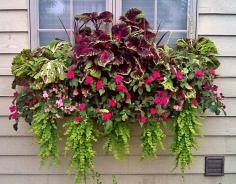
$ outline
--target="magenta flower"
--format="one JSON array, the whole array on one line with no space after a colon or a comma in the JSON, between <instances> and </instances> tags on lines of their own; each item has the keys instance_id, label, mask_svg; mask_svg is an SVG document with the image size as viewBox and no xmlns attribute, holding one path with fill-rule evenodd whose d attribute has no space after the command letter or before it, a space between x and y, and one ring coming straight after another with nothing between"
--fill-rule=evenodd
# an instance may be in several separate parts
<instances>
[{"instance_id":1,"label":"magenta flower","mask_svg":"<svg viewBox=\"0 0 236 184\"><path fill-rule=\"evenodd\" d=\"M132 97L131 97L130 93L127 93L126 98L127 100L131 100Z\"/></svg>"},{"instance_id":2,"label":"magenta flower","mask_svg":"<svg viewBox=\"0 0 236 184\"><path fill-rule=\"evenodd\" d=\"M196 70L195 73L195 77L199 78L203 76L203 72L200 70Z\"/></svg>"},{"instance_id":3,"label":"magenta flower","mask_svg":"<svg viewBox=\"0 0 236 184\"><path fill-rule=\"evenodd\" d=\"M116 84L120 84L122 82L123 78L122 76L117 74L114 78L114 79L116 83Z\"/></svg>"},{"instance_id":4,"label":"magenta flower","mask_svg":"<svg viewBox=\"0 0 236 184\"><path fill-rule=\"evenodd\" d=\"M127 91L126 87L122 85L118 85L117 87L116 85L116 90L119 91L126 92Z\"/></svg>"},{"instance_id":5,"label":"magenta flower","mask_svg":"<svg viewBox=\"0 0 236 184\"><path fill-rule=\"evenodd\" d=\"M11 104L9 108L10 112L14 112L16 110L16 106L13 104Z\"/></svg>"},{"instance_id":6,"label":"magenta flower","mask_svg":"<svg viewBox=\"0 0 236 184\"><path fill-rule=\"evenodd\" d=\"M181 71L180 73L179 70L176 74L176 78L179 80L182 80L183 79L183 75Z\"/></svg>"},{"instance_id":7,"label":"magenta flower","mask_svg":"<svg viewBox=\"0 0 236 184\"><path fill-rule=\"evenodd\" d=\"M69 79L73 79L75 77L74 72L73 70L69 70L66 75L67 75L68 80Z\"/></svg>"},{"instance_id":8,"label":"magenta flower","mask_svg":"<svg viewBox=\"0 0 236 184\"><path fill-rule=\"evenodd\" d=\"M104 121L107 121L111 119L112 115L112 113L110 112L106 112L108 113L104 113L102 116L102 120Z\"/></svg>"},{"instance_id":9,"label":"magenta flower","mask_svg":"<svg viewBox=\"0 0 236 184\"><path fill-rule=\"evenodd\" d=\"M215 70L214 69L210 69L210 73L211 75L215 75Z\"/></svg>"},{"instance_id":10,"label":"magenta flower","mask_svg":"<svg viewBox=\"0 0 236 184\"><path fill-rule=\"evenodd\" d=\"M86 109L86 105L84 103L80 103L82 104L79 104L79 110L83 111L84 110Z\"/></svg>"},{"instance_id":11,"label":"magenta flower","mask_svg":"<svg viewBox=\"0 0 236 184\"><path fill-rule=\"evenodd\" d=\"M148 76L144 83L146 84L144 85L150 85L152 82L152 78L149 76Z\"/></svg>"},{"instance_id":12,"label":"magenta flower","mask_svg":"<svg viewBox=\"0 0 236 184\"><path fill-rule=\"evenodd\" d=\"M143 116L141 116L139 120L141 124L142 122L144 125L147 121L147 117Z\"/></svg>"},{"instance_id":13,"label":"magenta flower","mask_svg":"<svg viewBox=\"0 0 236 184\"><path fill-rule=\"evenodd\" d=\"M74 121L78 122L82 120L84 118L81 116L75 116L74 119Z\"/></svg>"},{"instance_id":14,"label":"magenta flower","mask_svg":"<svg viewBox=\"0 0 236 184\"><path fill-rule=\"evenodd\" d=\"M93 82L93 78L90 76L86 76L85 81L85 82L87 85L91 85Z\"/></svg>"},{"instance_id":15,"label":"magenta flower","mask_svg":"<svg viewBox=\"0 0 236 184\"><path fill-rule=\"evenodd\" d=\"M211 87L208 83L204 83L203 85L203 89L208 90L212 89L211 88Z\"/></svg>"},{"instance_id":16,"label":"magenta flower","mask_svg":"<svg viewBox=\"0 0 236 184\"><path fill-rule=\"evenodd\" d=\"M191 101L192 105L197 105L198 103L199 102L195 99L192 99Z\"/></svg>"},{"instance_id":17,"label":"magenta flower","mask_svg":"<svg viewBox=\"0 0 236 184\"><path fill-rule=\"evenodd\" d=\"M156 113L156 108L151 108L150 110L150 114L153 115L157 114Z\"/></svg>"},{"instance_id":18,"label":"magenta flower","mask_svg":"<svg viewBox=\"0 0 236 184\"><path fill-rule=\"evenodd\" d=\"M108 104L110 108L111 107L115 107L116 105L116 101L114 100L110 100Z\"/></svg>"},{"instance_id":19,"label":"magenta flower","mask_svg":"<svg viewBox=\"0 0 236 184\"><path fill-rule=\"evenodd\" d=\"M18 92L16 90L13 94L13 97L16 98L18 94Z\"/></svg>"},{"instance_id":20,"label":"magenta flower","mask_svg":"<svg viewBox=\"0 0 236 184\"><path fill-rule=\"evenodd\" d=\"M16 112L14 113L13 113L11 117L13 118L11 119L18 119L20 114L18 113L20 112Z\"/></svg>"},{"instance_id":21,"label":"magenta flower","mask_svg":"<svg viewBox=\"0 0 236 184\"><path fill-rule=\"evenodd\" d=\"M48 95L47 91L43 91L43 98L48 99L49 95Z\"/></svg>"},{"instance_id":22,"label":"magenta flower","mask_svg":"<svg viewBox=\"0 0 236 184\"><path fill-rule=\"evenodd\" d=\"M96 84L96 89L98 90L103 89L104 85L102 81L100 80L98 80Z\"/></svg>"},{"instance_id":23,"label":"magenta flower","mask_svg":"<svg viewBox=\"0 0 236 184\"><path fill-rule=\"evenodd\" d=\"M169 100L167 96L163 95L161 98L160 105L167 105L169 102Z\"/></svg>"},{"instance_id":24,"label":"magenta flower","mask_svg":"<svg viewBox=\"0 0 236 184\"><path fill-rule=\"evenodd\" d=\"M160 72L156 71L154 71L153 74L153 78L154 80L162 78L161 77L161 76Z\"/></svg>"},{"instance_id":25,"label":"magenta flower","mask_svg":"<svg viewBox=\"0 0 236 184\"><path fill-rule=\"evenodd\" d=\"M166 112L163 112L161 115L163 120L166 120L168 116L167 116Z\"/></svg>"},{"instance_id":26,"label":"magenta flower","mask_svg":"<svg viewBox=\"0 0 236 184\"><path fill-rule=\"evenodd\" d=\"M161 101L160 98L156 97L153 99L153 102L156 104L160 104Z\"/></svg>"}]
</instances>

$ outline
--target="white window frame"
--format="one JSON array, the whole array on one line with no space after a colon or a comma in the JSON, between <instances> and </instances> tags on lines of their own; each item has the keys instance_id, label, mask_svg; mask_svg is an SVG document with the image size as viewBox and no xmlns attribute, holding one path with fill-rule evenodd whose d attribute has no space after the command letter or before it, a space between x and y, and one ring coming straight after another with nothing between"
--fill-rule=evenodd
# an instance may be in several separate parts
<instances>
[{"instance_id":1,"label":"white window frame","mask_svg":"<svg viewBox=\"0 0 236 184\"><path fill-rule=\"evenodd\" d=\"M39 13L38 4L39 0L28 0L29 18L29 33L30 47L31 49L35 48L39 46L39 30L42 31L52 31L50 30L56 31L60 31L64 29L46 29L40 30L39 27ZM187 12L188 16L187 29L187 37L190 38L196 38L197 36L197 16L198 18L197 6L198 0L189 0L188 8ZM114 16L114 21L118 20L122 13L122 0L106 0L106 10L112 12ZM155 10L154 25L154 29L158 28L157 27L157 10ZM186 30L160 30L160 32L164 32L168 31L173 32L186 32ZM71 11L73 12L73 3L72 5L73 0L70 0L71 4ZM71 32L73 31L72 29L73 25L71 25L71 29L66 29ZM154 0L156 5L158 0ZM73 17L71 17L71 20L73 20ZM73 24L73 21L71 21L71 24ZM154 7L157 9L157 6ZM74 14L72 13L71 13L72 16Z\"/></svg>"}]
</instances>

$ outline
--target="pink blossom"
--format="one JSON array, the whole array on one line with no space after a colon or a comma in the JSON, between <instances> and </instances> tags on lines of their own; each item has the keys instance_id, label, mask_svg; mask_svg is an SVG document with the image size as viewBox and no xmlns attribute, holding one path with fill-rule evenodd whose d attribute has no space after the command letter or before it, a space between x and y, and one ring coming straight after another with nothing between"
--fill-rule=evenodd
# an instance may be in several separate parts
<instances>
[{"instance_id":1,"label":"pink blossom","mask_svg":"<svg viewBox=\"0 0 236 184\"><path fill-rule=\"evenodd\" d=\"M116 90L119 91L126 92L127 91L126 87L122 85L118 85L117 87L116 85Z\"/></svg>"},{"instance_id":2,"label":"pink blossom","mask_svg":"<svg viewBox=\"0 0 236 184\"><path fill-rule=\"evenodd\" d=\"M156 104L160 104L161 101L160 98L156 97L153 99L153 102Z\"/></svg>"},{"instance_id":3,"label":"pink blossom","mask_svg":"<svg viewBox=\"0 0 236 184\"><path fill-rule=\"evenodd\" d=\"M14 112L11 117L13 118L11 119L18 119L20 114L18 113L20 112Z\"/></svg>"},{"instance_id":4,"label":"pink blossom","mask_svg":"<svg viewBox=\"0 0 236 184\"><path fill-rule=\"evenodd\" d=\"M131 97L130 93L127 93L126 98L127 100L131 100L132 97Z\"/></svg>"},{"instance_id":5,"label":"pink blossom","mask_svg":"<svg viewBox=\"0 0 236 184\"><path fill-rule=\"evenodd\" d=\"M169 100L167 96L163 95L161 98L160 106L161 105L167 105L169 102Z\"/></svg>"},{"instance_id":6,"label":"pink blossom","mask_svg":"<svg viewBox=\"0 0 236 184\"><path fill-rule=\"evenodd\" d=\"M44 109L45 114L46 113L50 112L50 108L45 108L47 109Z\"/></svg>"},{"instance_id":7,"label":"pink blossom","mask_svg":"<svg viewBox=\"0 0 236 184\"><path fill-rule=\"evenodd\" d=\"M192 105L197 105L198 103L199 102L195 99L192 99L191 101Z\"/></svg>"},{"instance_id":8,"label":"pink blossom","mask_svg":"<svg viewBox=\"0 0 236 184\"><path fill-rule=\"evenodd\" d=\"M111 107L115 107L116 105L116 101L114 100L110 100L108 104L110 108Z\"/></svg>"},{"instance_id":9,"label":"pink blossom","mask_svg":"<svg viewBox=\"0 0 236 184\"><path fill-rule=\"evenodd\" d=\"M123 77L122 76L117 74L114 78L114 79L116 83L116 84L120 84L122 81Z\"/></svg>"},{"instance_id":10,"label":"pink blossom","mask_svg":"<svg viewBox=\"0 0 236 184\"><path fill-rule=\"evenodd\" d=\"M10 112L14 112L16 110L16 106L13 104L11 104L9 108Z\"/></svg>"},{"instance_id":11,"label":"pink blossom","mask_svg":"<svg viewBox=\"0 0 236 184\"><path fill-rule=\"evenodd\" d=\"M203 76L203 72L200 70L196 70L195 73L195 77L199 78Z\"/></svg>"},{"instance_id":12,"label":"pink blossom","mask_svg":"<svg viewBox=\"0 0 236 184\"><path fill-rule=\"evenodd\" d=\"M91 85L93 82L93 78L90 76L86 76L85 81L85 82L87 85Z\"/></svg>"},{"instance_id":13,"label":"pink blossom","mask_svg":"<svg viewBox=\"0 0 236 184\"><path fill-rule=\"evenodd\" d=\"M212 89L211 88L211 87L208 83L204 83L203 85L203 89L208 90Z\"/></svg>"},{"instance_id":14,"label":"pink blossom","mask_svg":"<svg viewBox=\"0 0 236 184\"><path fill-rule=\"evenodd\" d=\"M179 70L176 74L176 78L179 80L182 80L183 79L183 75L181 71L180 73Z\"/></svg>"},{"instance_id":15,"label":"pink blossom","mask_svg":"<svg viewBox=\"0 0 236 184\"><path fill-rule=\"evenodd\" d=\"M48 91L43 91L43 98L47 99L49 96L47 92Z\"/></svg>"},{"instance_id":16,"label":"pink blossom","mask_svg":"<svg viewBox=\"0 0 236 184\"><path fill-rule=\"evenodd\" d=\"M150 110L150 114L153 115L157 114L156 113L156 108L151 108Z\"/></svg>"},{"instance_id":17,"label":"pink blossom","mask_svg":"<svg viewBox=\"0 0 236 184\"><path fill-rule=\"evenodd\" d=\"M149 76L148 76L144 83L146 84L144 85L150 85L152 82L152 78Z\"/></svg>"},{"instance_id":18,"label":"pink blossom","mask_svg":"<svg viewBox=\"0 0 236 184\"><path fill-rule=\"evenodd\" d=\"M154 71L153 74L153 78L154 80L162 78L161 77L161 76L160 72L156 71Z\"/></svg>"},{"instance_id":19,"label":"pink blossom","mask_svg":"<svg viewBox=\"0 0 236 184\"><path fill-rule=\"evenodd\" d=\"M212 91L217 91L218 90L218 86L217 85L213 85L212 89L214 90Z\"/></svg>"},{"instance_id":20,"label":"pink blossom","mask_svg":"<svg viewBox=\"0 0 236 184\"><path fill-rule=\"evenodd\" d=\"M98 80L96 84L96 89L99 90L104 88L104 85L102 81L100 80Z\"/></svg>"},{"instance_id":21,"label":"pink blossom","mask_svg":"<svg viewBox=\"0 0 236 184\"><path fill-rule=\"evenodd\" d=\"M74 121L78 122L82 120L84 118L81 116L75 116L74 119Z\"/></svg>"},{"instance_id":22,"label":"pink blossom","mask_svg":"<svg viewBox=\"0 0 236 184\"><path fill-rule=\"evenodd\" d=\"M69 70L66 75L67 75L68 80L69 79L73 79L75 77L74 72L73 70Z\"/></svg>"},{"instance_id":23,"label":"pink blossom","mask_svg":"<svg viewBox=\"0 0 236 184\"><path fill-rule=\"evenodd\" d=\"M210 69L210 73L211 75L215 75L215 70L214 69Z\"/></svg>"},{"instance_id":24,"label":"pink blossom","mask_svg":"<svg viewBox=\"0 0 236 184\"><path fill-rule=\"evenodd\" d=\"M61 99L57 100L56 99L56 104L58 108L62 107L63 105L63 100Z\"/></svg>"},{"instance_id":25,"label":"pink blossom","mask_svg":"<svg viewBox=\"0 0 236 184\"><path fill-rule=\"evenodd\" d=\"M147 121L147 117L143 116L141 116L139 120L141 124L142 122L144 125Z\"/></svg>"},{"instance_id":26,"label":"pink blossom","mask_svg":"<svg viewBox=\"0 0 236 184\"><path fill-rule=\"evenodd\" d=\"M86 109L86 105L84 103L80 103L82 104L79 104L79 110L83 111L84 110Z\"/></svg>"},{"instance_id":27,"label":"pink blossom","mask_svg":"<svg viewBox=\"0 0 236 184\"><path fill-rule=\"evenodd\" d=\"M76 96L79 94L78 90L76 88L73 92L73 95Z\"/></svg>"},{"instance_id":28,"label":"pink blossom","mask_svg":"<svg viewBox=\"0 0 236 184\"><path fill-rule=\"evenodd\" d=\"M70 106L69 109L71 113L73 111L77 108L74 106Z\"/></svg>"},{"instance_id":29,"label":"pink blossom","mask_svg":"<svg viewBox=\"0 0 236 184\"><path fill-rule=\"evenodd\" d=\"M104 113L102 116L102 120L104 121L107 121L111 119L112 115L112 113L110 112L106 112L108 113Z\"/></svg>"},{"instance_id":30,"label":"pink blossom","mask_svg":"<svg viewBox=\"0 0 236 184\"><path fill-rule=\"evenodd\" d=\"M55 116L58 120L59 119L62 117L60 115L56 113Z\"/></svg>"}]
</instances>

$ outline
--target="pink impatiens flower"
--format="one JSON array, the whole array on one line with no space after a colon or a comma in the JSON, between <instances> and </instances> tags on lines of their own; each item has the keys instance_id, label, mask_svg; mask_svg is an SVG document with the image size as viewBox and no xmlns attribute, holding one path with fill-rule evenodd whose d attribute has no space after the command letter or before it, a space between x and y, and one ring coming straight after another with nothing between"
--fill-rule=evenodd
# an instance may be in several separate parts
<instances>
[{"instance_id":1,"label":"pink impatiens flower","mask_svg":"<svg viewBox=\"0 0 236 184\"><path fill-rule=\"evenodd\" d=\"M47 92L48 91L43 91L43 98L47 99L49 96Z\"/></svg>"},{"instance_id":2,"label":"pink impatiens flower","mask_svg":"<svg viewBox=\"0 0 236 184\"><path fill-rule=\"evenodd\" d=\"M163 112L161 115L163 120L166 120L168 116L167 116L166 112Z\"/></svg>"},{"instance_id":3,"label":"pink impatiens flower","mask_svg":"<svg viewBox=\"0 0 236 184\"><path fill-rule=\"evenodd\" d=\"M10 112L14 112L16 110L16 106L13 104L11 104L9 108Z\"/></svg>"},{"instance_id":4,"label":"pink impatiens flower","mask_svg":"<svg viewBox=\"0 0 236 184\"><path fill-rule=\"evenodd\" d=\"M63 105L63 100L61 99L57 100L56 99L56 104L58 108L62 107Z\"/></svg>"},{"instance_id":5,"label":"pink impatiens flower","mask_svg":"<svg viewBox=\"0 0 236 184\"><path fill-rule=\"evenodd\" d=\"M214 69L210 69L210 73L211 75L215 75L215 70Z\"/></svg>"},{"instance_id":6,"label":"pink impatiens flower","mask_svg":"<svg viewBox=\"0 0 236 184\"><path fill-rule=\"evenodd\" d=\"M103 89L104 85L102 81L100 80L98 80L96 84L96 89L98 90Z\"/></svg>"},{"instance_id":7,"label":"pink impatiens flower","mask_svg":"<svg viewBox=\"0 0 236 184\"><path fill-rule=\"evenodd\" d=\"M86 76L85 81L85 82L87 85L91 85L93 82L93 78L90 76Z\"/></svg>"},{"instance_id":8,"label":"pink impatiens flower","mask_svg":"<svg viewBox=\"0 0 236 184\"><path fill-rule=\"evenodd\" d=\"M147 122L147 117L143 116L141 116L139 120L141 124L142 122L143 124Z\"/></svg>"},{"instance_id":9,"label":"pink impatiens flower","mask_svg":"<svg viewBox=\"0 0 236 184\"><path fill-rule=\"evenodd\" d=\"M196 70L195 73L195 77L199 78L203 76L203 72L200 70Z\"/></svg>"},{"instance_id":10,"label":"pink impatiens flower","mask_svg":"<svg viewBox=\"0 0 236 184\"><path fill-rule=\"evenodd\" d=\"M75 116L74 119L74 121L78 122L82 120L84 118L81 116Z\"/></svg>"},{"instance_id":11,"label":"pink impatiens flower","mask_svg":"<svg viewBox=\"0 0 236 184\"><path fill-rule=\"evenodd\" d=\"M156 104L160 104L160 100L161 102L160 98L156 97L153 99L153 102Z\"/></svg>"},{"instance_id":12,"label":"pink impatiens flower","mask_svg":"<svg viewBox=\"0 0 236 184\"><path fill-rule=\"evenodd\" d=\"M111 119L112 115L112 113L110 112L106 112L108 113L104 113L102 116L102 120L104 121L107 121Z\"/></svg>"},{"instance_id":13,"label":"pink impatiens flower","mask_svg":"<svg viewBox=\"0 0 236 184\"><path fill-rule=\"evenodd\" d=\"M145 85L150 85L152 83L152 79L149 75L145 81L144 80Z\"/></svg>"},{"instance_id":14,"label":"pink impatiens flower","mask_svg":"<svg viewBox=\"0 0 236 184\"><path fill-rule=\"evenodd\" d=\"M18 94L18 92L16 90L13 94L13 97L16 98Z\"/></svg>"},{"instance_id":15,"label":"pink impatiens flower","mask_svg":"<svg viewBox=\"0 0 236 184\"><path fill-rule=\"evenodd\" d=\"M74 79L75 75L74 76L74 71L73 70L69 70L66 75L68 79Z\"/></svg>"},{"instance_id":16,"label":"pink impatiens flower","mask_svg":"<svg viewBox=\"0 0 236 184\"><path fill-rule=\"evenodd\" d=\"M123 77L122 76L117 74L114 78L114 79L116 83L116 84L120 84L122 81Z\"/></svg>"},{"instance_id":17,"label":"pink impatiens flower","mask_svg":"<svg viewBox=\"0 0 236 184\"><path fill-rule=\"evenodd\" d=\"M153 78L154 80L162 78L161 77L161 76L160 72L156 71L154 71L153 74Z\"/></svg>"},{"instance_id":18,"label":"pink impatiens flower","mask_svg":"<svg viewBox=\"0 0 236 184\"><path fill-rule=\"evenodd\" d=\"M176 74L176 78L179 80L182 80L183 79L183 75L182 72L178 71Z\"/></svg>"},{"instance_id":19,"label":"pink impatiens flower","mask_svg":"<svg viewBox=\"0 0 236 184\"><path fill-rule=\"evenodd\" d=\"M116 90L119 91L126 92L127 91L126 87L122 85L118 85L117 87L116 85Z\"/></svg>"},{"instance_id":20,"label":"pink impatiens flower","mask_svg":"<svg viewBox=\"0 0 236 184\"><path fill-rule=\"evenodd\" d=\"M126 95L126 99L129 100L131 100L132 96L131 97L130 93L127 93Z\"/></svg>"},{"instance_id":21,"label":"pink impatiens flower","mask_svg":"<svg viewBox=\"0 0 236 184\"><path fill-rule=\"evenodd\" d=\"M192 99L191 101L192 105L197 105L198 103L199 102L195 99Z\"/></svg>"},{"instance_id":22,"label":"pink impatiens flower","mask_svg":"<svg viewBox=\"0 0 236 184\"><path fill-rule=\"evenodd\" d=\"M157 111L156 112L156 108L151 108L150 110L150 114L153 115L155 115Z\"/></svg>"},{"instance_id":23,"label":"pink impatiens flower","mask_svg":"<svg viewBox=\"0 0 236 184\"><path fill-rule=\"evenodd\" d=\"M116 101L114 100L110 100L108 103L109 107L115 107L116 105Z\"/></svg>"},{"instance_id":24,"label":"pink impatiens flower","mask_svg":"<svg viewBox=\"0 0 236 184\"><path fill-rule=\"evenodd\" d=\"M16 112L14 113L13 113L11 117L13 118L11 119L18 119L20 114L18 113L20 112Z\"/></svg>"},{"instance_id":25,"label":"pink impatiens flower","mask_svg":"<svg viewBox=\"0 0 236 184\"><path fill-rule=\"evenodd\" d=\"M80 103L82 104L79 104L79 110L83 111L84 110L86 109L86 105L84 103Z\"/></svg>"}]
</instances>

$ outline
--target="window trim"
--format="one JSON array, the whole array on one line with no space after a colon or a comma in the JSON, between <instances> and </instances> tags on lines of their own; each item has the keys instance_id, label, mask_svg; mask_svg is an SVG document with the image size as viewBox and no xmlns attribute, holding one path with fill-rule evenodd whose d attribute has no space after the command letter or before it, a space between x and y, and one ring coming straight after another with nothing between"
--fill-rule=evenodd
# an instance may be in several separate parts
<instances>
[{"instance_id":1,"label":"window trim","mask_svg":"<svg viewBox=\"0 0 236 184\"><path fill-rule=\"evenodd\" d=\"M28 0L29 18L29 36L30 48L33 49L39 46L39 20L38 1L40 0ZM187 28L187 37L190 38L197 38L197 22L198 14L197 10L198 4L198 0L189 0L187 15L188 15ZM116 23L122 13L122 0L106 0L106 10L112 12L114 16L114 20ZM155 7L154 28L158 27L157 26L157 15L156 17L157 10L157 6L156 6ZM155 1L155 5L157 5L157 0L153 0ZM175 32L179 30L173 30L170 32ZM162 32L165 31L170 31L168 30L161 30ZM44 29L43 31L47 31L47 29ZM71 2L74 0L70 0ZM70 8L73 9L73 7ZM50 29L48 29L48 30L52 30ZM55 31L57 31L56 28ZM70 30L72 29L67 29Z\"/></svg>"}]
</instances>

